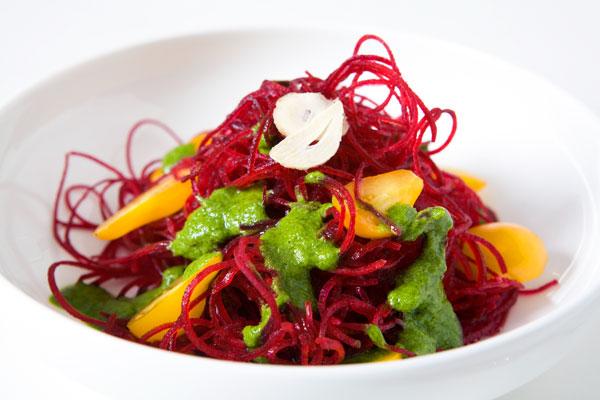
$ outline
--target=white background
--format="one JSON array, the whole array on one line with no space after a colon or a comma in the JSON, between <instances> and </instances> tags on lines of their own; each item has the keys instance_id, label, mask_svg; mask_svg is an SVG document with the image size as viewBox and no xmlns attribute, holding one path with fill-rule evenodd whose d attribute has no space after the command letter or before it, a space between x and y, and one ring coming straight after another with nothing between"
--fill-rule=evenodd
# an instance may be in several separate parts
<instances>
[{"instance_id":1,"label":"white background","mask_svg":"<svg viewBox=\"0 0 600 400\"><path fill-rule=\"evenodd\" d=\"M565 89L600 115L600 76L599 72L600 42L599 5L592 1L405 1L349 0L334 2L305 0L243 1L236 2L220 0L204 1L132 1L120 0L90 1L60 0L18 1L0 0L0 104L52 73L70 65L116 48L142 41L215 27L231 27L237 24L256 25L263 21L333 21L337 24L345 22L390 28L432 36L464 44L496 55L533 71ZM53 399L104 399L100 396L38 363L34 354L27 351L27 342L44 332L21 332L15 323L20 317L19 309L11 301L13 292L6 290L0 293L0 399L38 398ZM592 315L572 353L554 368L527 385L506 396L503 400L536 398L551 399L575 398L580 399L600 398L600 383L597 378L600 367L600 343L595 339L600 330L600 315Z\"/></svg>"}]
</instances>

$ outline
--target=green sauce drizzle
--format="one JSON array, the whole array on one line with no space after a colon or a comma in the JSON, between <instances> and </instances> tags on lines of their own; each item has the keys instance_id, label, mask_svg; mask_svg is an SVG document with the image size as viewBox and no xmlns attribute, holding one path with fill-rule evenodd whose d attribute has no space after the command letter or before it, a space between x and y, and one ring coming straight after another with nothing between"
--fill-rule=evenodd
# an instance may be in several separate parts
<instances>
[{"instance_id":1,"label":"green sauce drizzle","mask_svg":"<svg viewBox=\"0 0 600 400\"><path fill-rule=\"evenodd\" d=\"M212 252L203 255L196 259L186 267L181 279L186 280L193 276L195 276L199 271L205 267L208 261L217 256L218 256L219 252Z\"/></svg>"},{"instance_id":2,"label":"green sauce drizzle","mask_svg":"<svg viewBox=\"0 0 600 400\"><path fill-rule=\"evenodd\" d=\"M171 267L163 271L161 283L159 287L147 291L131 299L132 304L136 307L136 312L141 310L151 303L155 299L165 292L166 290L170 288L175 281L184 273L184 266L174 266L176 267Z\"/></svg>"},{"instance_id":3,"label":"green sauce drizzle","mask_svg":"<svg viewBox=\"0 0 600 400\"><path fill-rule=\"evenodd\" d=\"M370 349L350 356L342 362L346 364L361 363L382 361L385 360L389 360L391 355L397 356L395 353L388 349L388 345L382 332L378 326L374 324L368 324L365 329L366 334L376 347Z\"/></svg>"},{"instance_id":4,"label":"green sauce drizzle","mask_svg":"<svg viewBox=\"0 0 600 400\"><path fill-rule=\"evenodd\" d=\"M323 173L319 171L314 171L305 175L304 180L306 183L311 184L318 184L322 182L326 177L327 176Z\"/></svg>"},{"instance_id":5,"label":"green sauce drizzle","mask_svg":"<svg viewBox=\"0 0 600 400\"><path fill-rule=\"evenodd\" d=\"M217 249L219 244L242 233L240 225L252 225L269 218L264 209L262 199L262 189L259 185L243 190L232 187L228 187L215 190L208 198L203 200L201 206L192 213L186 221L183 228L177 234L170 247L174 255L194 260Z\"/></svg>"},{"instance_id":6,"label":"green sauce drizzle","mask_svg":"<svg viewBox=\"0 0 600 400\"><path fill-rule=\"evenodd\" d=\"M115 314L117 318L129 319L149 304L163 293L183 274L184 266L177 266L166 269L163 273L162 281L159 287L147 291L133 298L120 297L116 298L104 289L98 286L78 282L61 290L62 294L69 303L77 310L86 315L100 320L104 320L106 315L110 315ZM60 306L56 299L52 296L49 301L54 305Z\"/></svg>"},{"instance_id":7,"label":"green sauce drizzle","mask_svg":"<svg viewBox=\"0 0 600 400\"><path fill-rule=\"evenodd\" d=\"M326 210L330 208L332 204L321 204L317 202L299 202L292 204L290 212L278 222L276 226L266 231L261 238L261 252L265 260L266 266L277 271L279 276L276 280L277 292L279 296L288 296L291 303L297 307L302 308L306 301L314 301L314 296L310 280L310 270L314 268L329 271L336 267L339 255L339 249L319 235L324 225L323 220Z\"/></svg>"},{"instance_id":8,"label":"green sauce drizzle","mask_svg":"<svg viewBox=\"0 0 600 400\"><path fill-rule=\"evenodd\" d=\"M368 336L375 346L381 349L386 349L387 345L386 341L382 332L378 326L373 324L368 324L365 331Z\"/></svg>"},{"instance_id":9,"label":"green sauce drizzle","mask_svg":"<svg viewBox=\"0 0 600 400\"><path fill-rule=\"evenodd\" d=\"M447 233L452 226L452 218L443 207L431 207L418 212L410 206L398 204L390 208L387 214L402 230L402 241L413 241L425 234L425 242L421 255L397 278L397 286L388 295L388 305L404 314L404 331L400 335L398 345L418 354L434 353L437 349L447 349L462 346L462 328L445 294L441 280L446 270L445 249Z\"/></svg>"},{"instance_id":10,"label":"green sauce drizzle","mask_svg":"<svg viewBox=\"0 0 600 400\"><path fill-rule=\"evenodd\" d=\"M260 322L256 325L249 325L244 327L242 331L243 340L247 347L251 349L258 347L260 344L262 333L268 322L271 316L271 310L269 306L264 303L261 307L261 318Z\"/></svg>"},{"instance_id":11,"label":"green sauce drizzle","mask_svg":"<svg viewBox=\"0 0 600 400\"><path fill-rule=\"evenodd\" d=\"M271 147L267 142L264 135L263 135L259 141L258 152L265 155L269 155Z\"/></svg>"},{"instance_id":12,"label":"green sauce drizzle","mask_svg":"<svg viewBox=\"0 0 600 400\"><path fill-rule=\"evenodd\" d=\"M258 147L258 152L265 155L268 155L272 146L268 143L264 134L263 134L260 139ZM257 123L251 127L251 129L254 133L258 133L259 128L261 123L259 122Z\"/></svg>"},{"instance_id":13,"label":"green sauce drizzle","mask_svg":"<svg viewBox=\"0 0 600 400\"><path fill-rule=\"evenodd\" d=\"M174 148L167 153L165 155L162 160L162 167L165 173L167 173L183 159L194 156L196 154L196 150L194 144L189 143L180 145Z\"/></svg>"}]
</instances>

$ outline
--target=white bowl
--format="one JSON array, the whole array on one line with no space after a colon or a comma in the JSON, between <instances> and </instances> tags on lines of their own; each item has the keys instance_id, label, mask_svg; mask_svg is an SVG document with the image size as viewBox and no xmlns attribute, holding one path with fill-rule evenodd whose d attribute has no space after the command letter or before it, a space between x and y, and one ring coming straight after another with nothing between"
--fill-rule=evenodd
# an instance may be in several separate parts
<instances>
[{"instance_id":1,"label":"white bowl","mask_svg":"<svg viewBox=\"0 0 600 400\"><path fill-rule=\"evenodd\" d=\"M263 79L301 76L306 70L323 77L349 55L360 32L275 29L219 32L172 39L126 49L73 68L28 91L0 112L0 241L4 244L0 256L1 286L15 285L14 306L23 309L23 320L16 322L40 359L101 392L120 397L204 396L301 399L326 397L353 399L393 396L415 399L438 398L483 399L500 395L534 378L559 360L567 352L576 328L583 322L597 296L600 283L598 239L599 152L600 122L568 95L535 76L483 54L453 44L390 32L383 35L394 50L405 77L428 105L454 108L459 115L459 132L453 144L439 160L440 164L470 170L489 181L484 197L498 212L502 219L527 225L541 235L551 253L546 273L534 286L554 277L560 278L560 286L540 295L520 299L501 334L468 347L396 362L328 367L288 367L235 363L170 353L116 339L73 320L49 305L45 270L52 261L66 257L51 239L51 207L65 152L74 149L90 152L121 166L125 132L138 119L149 116L164 121L185 137L220 122L244 94L257 87ZM141 159L169 145L156 139L137 142ZM97 173L83 164L74 175L90 179ZM73 280L74 276L62 276L63 284Z\"/></svg>"}]
</instances>

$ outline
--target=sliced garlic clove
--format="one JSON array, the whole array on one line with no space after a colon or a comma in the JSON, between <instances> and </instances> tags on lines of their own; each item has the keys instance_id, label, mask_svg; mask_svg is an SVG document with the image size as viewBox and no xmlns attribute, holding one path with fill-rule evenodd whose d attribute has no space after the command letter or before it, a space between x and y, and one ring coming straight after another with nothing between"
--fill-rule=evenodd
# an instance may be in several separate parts
<instances>
[{"instance_id":1,"label":"sliced garlic clove","mask_svg":"<svg viewBox=\"0 0 600 400\"><path fill-rule=\"evenodd\" d=\"M303 157L303 153L310 144L321 137L324 133L333 116L335 110L332 104L329 107L319 114L300 130L289 136L273 147L269 153L270 157L284 166L290 168L303 169L295 167L299 162L293 160L299 160Z\"/></svg>"},{"instance_id":2,"label":"sliced garlic clove","mask_svg":"<svg viewBox=\"0 0 600 400\"><path fill-rule=\"evenodd\" d=\"M315 166L324 164L337 152L344 130L345 117L342 103L337 98L325 109L318 114L307 124L300 130L287 137L271 149L269 155L273 159L285 167L294 169L305 170ZM315 140L319 140L316 144L312 144Z\"/></svg>"},{"instance_id":3,"label":"sliced garlic clove","mask_svg":"<svg viewBox=\"0 0 600 400\"><path fill-rule=\"evenodd\" d=\"M303 152L301 165L303 170L316 166L324 164L335 155L339 147L343 135L344 115L342 110L342 113L336 113L332 119L325 132L316 144L311 145Z\"/></svg>"},{"instance_id":4,"label":"sliced garlic clove","mask_svg":"<svg viewBox=\"0 0 600 400\"><path fill-rule=\"evenodd\" d=\"M284 136L289 136L301 130L315 118L319 114L329 107L332 102L320 93L290 93L283 96L277 100L273 114L274 122L279 132Z\"/></svg>"}]
</instances>

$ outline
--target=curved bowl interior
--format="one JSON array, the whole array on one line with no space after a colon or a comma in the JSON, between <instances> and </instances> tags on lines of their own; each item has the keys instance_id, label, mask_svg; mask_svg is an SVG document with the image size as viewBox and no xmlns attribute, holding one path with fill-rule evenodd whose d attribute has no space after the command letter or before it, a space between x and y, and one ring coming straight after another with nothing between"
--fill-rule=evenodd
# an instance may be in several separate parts
<instances>
[{"instance_id":1,"label":"curved bowl interior","mask_svg":"<svg viewBox=\"0 0 600 400\"><path fill-rule=\"evenodd\" d=\"M0 113L0 240L4 245L0 257L0 273L23 292L50 310L46 271L49 264L66 256L51 239L52 203L63 165L63 155L70 150L89 152L119 167L124 167L124 141L127 131L137 120L148 117L162 120L185 138L219 123L244 94L256 88L263 79L297 77L307 71L323 77L351 54L357 33L282 30L214 33L164 41L118 52L67 71L20 97ZM593 243L597 234L596 198L598 194L598 143L600 124L589 112L558 90L531 75L482 54L447 43L392 33L384 36L394 50L405 79L429 106L450 107L458 113L459 131L452 145L437 160L440 165L464 169L484 178L489 183L482 195L503 220L525 224L540 235L548 247L550 258L545 274L530 286L536 286L553 278L560 278L560 286L538 296L522 297L510 314L503 335L516 340L522 327L536 334L543 320L584 302L599 283L599 264L593 260ZM158 156L173 144L156 129L145 127L135 142L135 159L139 162ZM103 176L103 171L86 162L77 162L69 178L70 182ZM476 354L479 344L450 352L460 358L462 353ZM498 394L523 381L508 384L491 386L490 393ZM59 326L76 336L83 334L71 323ZM99 244L82 237L81 248L91 250ZM60 274L61 283L73 282L73 274ZM200 366L223 365L211 360L203 360ZM497 343L508 348L503 354L509 354L510 339ZM445 362L441 354L425 358ZM91 328L85 335L97 335ZM129 345L133 353L139 346Z\"/></svg>"}]
</instances>

